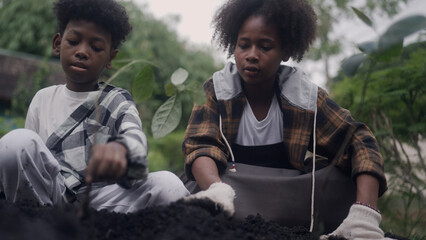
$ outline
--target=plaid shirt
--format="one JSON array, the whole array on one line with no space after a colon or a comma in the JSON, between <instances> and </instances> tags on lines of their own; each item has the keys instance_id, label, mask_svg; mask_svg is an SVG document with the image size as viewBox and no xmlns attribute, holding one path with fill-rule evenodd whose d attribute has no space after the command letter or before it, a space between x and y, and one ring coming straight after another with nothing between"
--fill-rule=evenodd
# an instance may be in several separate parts
<instances>
[{"instance_id":1,"label":"plaid shirt","mask_svg":"<svg viewBox=\"0 0 426 240\"><path fill-rule=\"evenodd\" d=\"M84 172L87 166L87 163L90 158L90 151L93 144L103 144L112 141L116 141L124 145L127 150L128 167L127 174L119 183L124 186L129 186L129 180L145 178L148 172L147 149L148 151L146 137L142 130L139 115L132 98L130 94L123 89L107 85L99 95L99 90L89 94L85 102L77 108L59 128L47 139L46 144L61 166L61 173L64 177L66 187L74 192L84 183ZM98 107L95 111L95 104L99 96Z\"/></svg>"},{"instance_id":2,"label":"plaid shirt","mask_svg":"<svg viewBox=\"0 0 426 240\"><path fill-rule=\"evenodd\" d=\"M352 176L353 179L361 173L371 174L379 180L380 186L380 196L387 189L382 156L381 156L376 139L367 126L353 119L348 110L342 108L329 98L326 92L308 80L304 74L295 68L281 66L278 74L276 88L277 94L283 115L283 146L290 164L297 169L308 173L312 168L304 156L309 149L312 153L314 114L317 107L316 153L329 159L328 164L334 159L349 132L348 144L343 153L336 161L336 165ZM229 63L224 69L214 74L212 78L206 81L204 88L207 98L206 103L201 106L195 104L190 118L183 142L183 152L185 156L185 173L189 179L194 180L191 170L193 161L201 156L211 157L216 163L220 174L227 168L227 162L230 158L230 154L220 134L219 127L219 114L222 118L223 133L231 145L235 141L239 125L246 101L240 78L234 64Z\"/></svg>"}]
</instances>

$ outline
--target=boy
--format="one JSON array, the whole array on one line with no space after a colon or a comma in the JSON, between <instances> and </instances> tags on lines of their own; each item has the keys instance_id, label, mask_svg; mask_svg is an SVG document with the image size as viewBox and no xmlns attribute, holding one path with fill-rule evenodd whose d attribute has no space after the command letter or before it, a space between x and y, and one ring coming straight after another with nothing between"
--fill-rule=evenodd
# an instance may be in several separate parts
<instances>
[{"instance_id":1,"label":"boy","mask_svg":"<svg viewBox=\"0 0 426 240\"><path fill-rule=\"evenodd\" d=\"M122 89L97 82L104 68L111 68L111 62L118 52L118 48L132 29L125 9L113 0L58 0L53 7L58 20L59 32L53 38L53 54L58 56L66 76L66 84L48 87L37 92L32 101L28 110L25 128L12 131L4 136L0 141L0 189L8 200L13 202L24 199L36 199L40 204L51 205L84 200L90 183L90 206L97 210L106 209L110 211L129 213L151 206L168 204L188 194L182 183L174 174L165 171L148 174L147 141L142 129L137 109L129 93Z\"/></svg>"},{"instance_id":2,"label":"boy","mask_svg":"<svg viewBox=\"0 0 426 240\"><path fill-rule=\"evenodd\" d=\"M228 0L218 11L213 20L216 38L221 46L228 50L229 56L235 56L235 63L228 63L223 70L214 73L204 86L208 101L203 105L194 107L183 143L183 151L186 157L185 173L188 178L196 181L196 186L192 192L201 191L184 199L209 198L217 202L231 215L241 218L258 213L270 220L274 220L288 226L303 226L313 228L316 214L319 208L320 218L315 227L328 233L336 229L332 234L352 239L383 239L383 232L379 227L381 217L376 207L377 199L387 188L383 170L383 162L375 138L365 125L355 121L347 110L341 108L329 98L326 92L309 81L299 69L280 64L291 58L299 62L316 36L316 15L306 0ZM321 170L316 171L315 165L323 165ZM314 196L319 193L322 201ZM323 187L326 182L329 188ZM187 186L194 185L190 181Z\"/></svg>"}]
</instances>

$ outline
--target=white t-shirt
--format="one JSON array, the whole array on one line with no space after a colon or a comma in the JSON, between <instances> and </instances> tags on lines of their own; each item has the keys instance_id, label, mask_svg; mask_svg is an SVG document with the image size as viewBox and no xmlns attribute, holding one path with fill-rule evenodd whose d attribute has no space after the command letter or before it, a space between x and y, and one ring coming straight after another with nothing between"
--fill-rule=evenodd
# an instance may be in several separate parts
<instances>
[{"instance_id":1,"label":"white t-shirt","mask_svg":"<svg viewBox=\"0 0 426 240\"><path fill-rule=\"evenodd\" d=\"M283 141L283 116L276 97L273 97L273 99L267 115L264 120L258 121L256 118L247 99L240 123L235 143L244 146L257 146L275 144Z\"/></svg>"},{"instance_id":2,"label":"white t-shirt","mask_svg":"<svg viewBox=\"0 0 426 240\"><path fill-rule=\"evenodd\" d=\"M30 129L38 133L45 143L48 138L70 115L73 111L85 101L90 92L75 92L70 90L64 85L55 85L39 90L34 96L28 110L25 124L25 128Z\"/></svg>"}]
</instances>

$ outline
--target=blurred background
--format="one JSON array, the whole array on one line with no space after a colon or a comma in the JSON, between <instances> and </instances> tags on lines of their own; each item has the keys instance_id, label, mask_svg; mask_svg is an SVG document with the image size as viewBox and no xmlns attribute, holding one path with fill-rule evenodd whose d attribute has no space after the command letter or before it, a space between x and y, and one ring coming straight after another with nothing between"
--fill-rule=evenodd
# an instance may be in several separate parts
<instances>
[{"instance_id":1,"label":"blurred background","mask_svg":"<svg viewBox=\"0 0 426 240\"><path fill-rule=\"evenodd\" d=\"M379 207L383 213L382 227L385 231L415 239L426 239L425 181L426 171L425 161L426 145L424 137L426 132L426 19L426 0L309 0L317 11L319 32L317 40L300 64L290 61L284 64L300 67L310 76L312 81L328 91L332 98L343 107L349 109L357 120L364 122L371 128L379 142L385 162L385 168L390 188L380 200ZM182 108L182 117L174 131L164 137L154 139L151 129L151 121L156 111L169 97L164 87L171 82L171 76L178 67L188 71L187 83L197 86L202 94L202 83L229 60L224 52L211 40L213 33L210 22L215 12L225 0L120 0L128 11L134 30L121 47L112 71L105 71L103 78L107 79L123 66L125 60L143 59L152 63L155 80L152 96L138 105L143 123L143 128L149 139L149 158L151 171L166 169L181 175L183 171L183 156L181 152L181 143L194 100L187 94L181 94ZM52 10L53 0L0 0L0 137L12 129L23 127L28 106L35 92L41 88L54 84L65 83L58 59L52 56L51 49L52 38L56 31L56 23ZM111 83L131 91L134 77L147 63L134 64ZM384 51L380 50L382 39L396 38L396 43Z\"/></svg>"}]
</instances>

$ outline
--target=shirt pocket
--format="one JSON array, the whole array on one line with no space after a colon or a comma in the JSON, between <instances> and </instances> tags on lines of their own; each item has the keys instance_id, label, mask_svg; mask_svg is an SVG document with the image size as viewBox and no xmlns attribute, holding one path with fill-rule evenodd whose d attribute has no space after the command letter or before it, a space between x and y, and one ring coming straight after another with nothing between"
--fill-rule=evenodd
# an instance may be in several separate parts
<instances>
[{"instance_id":1,"label":"shirt pocket","mask_svg":"<svg viewBox=\"0 0 426 240\"><path fill-rule=\"evenodd\" d=\"M85 142L91 146L95 144L103 144L107 143L109 138L110 138L110 127L101 125L97 122L89 119L83 122L83 126L86 138Z\"/></svg>"}]
</instances>

